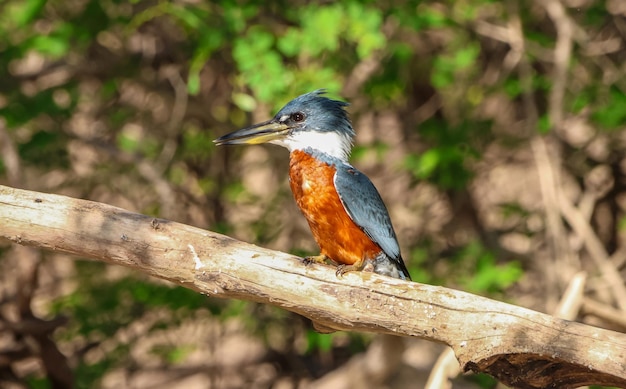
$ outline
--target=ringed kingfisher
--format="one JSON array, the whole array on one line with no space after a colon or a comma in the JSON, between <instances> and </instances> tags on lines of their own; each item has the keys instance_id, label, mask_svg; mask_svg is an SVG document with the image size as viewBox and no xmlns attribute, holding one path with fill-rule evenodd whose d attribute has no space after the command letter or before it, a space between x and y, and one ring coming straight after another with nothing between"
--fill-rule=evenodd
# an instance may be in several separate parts
<instances>
[{"instance_id":1,"label":"ringed kingfisher","mask_svg":"<svg viewBox=\"0 0 626 389\"><path fill-rule=\"evenodd\" d=\"M306 258L307 262L325 263L329 260L339 265L337 269L338 276L350 271L362 270L366 267L379 274L407 280L411 279L400 253L399 245L387 210L376 188L368 178L348 162L355 133L345 108L348 103L324 97L326 90L320 89L300 96L287 103L272 119L228 134L213 141L218 145L253 144L270 143L286 147L290 152L290 186L297 204L308 222L313 235L320 248L320 255Z\"/></svg>"}]
</instances>

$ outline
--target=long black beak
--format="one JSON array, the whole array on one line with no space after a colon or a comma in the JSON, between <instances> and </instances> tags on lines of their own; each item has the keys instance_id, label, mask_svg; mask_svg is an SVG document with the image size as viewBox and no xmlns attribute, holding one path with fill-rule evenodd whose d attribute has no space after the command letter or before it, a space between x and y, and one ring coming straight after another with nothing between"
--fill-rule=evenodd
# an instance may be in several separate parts
<instances>
[{"instance_id":1,"label":"long black beak","mask_svg":"<svg viewBox=\"0 0 626 389\"><path fill-rule=\"evenodd\" d=\"M242 129L232 132L212 141L217 145L255 144L267 143L271 141L284 138L288 133L290 129L288 125L281 123L274 119L264 122Z\"/></svg>"}]
</instances>

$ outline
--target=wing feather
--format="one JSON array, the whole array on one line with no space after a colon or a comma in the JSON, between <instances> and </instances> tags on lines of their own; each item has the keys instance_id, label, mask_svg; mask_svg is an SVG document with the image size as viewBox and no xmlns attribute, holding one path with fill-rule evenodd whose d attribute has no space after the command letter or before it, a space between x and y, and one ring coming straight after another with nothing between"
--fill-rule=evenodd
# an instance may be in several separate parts
<instances>
[{"instance_id":1,"label":"wing feather","mask_svg":"<svg viewBox=\"0 0 626 389\"><path fill-rule=\"evenodd\" d=\"M379 193L368 177L348 164L336 166L334 181L336 190L344 208L350 217L365 233L371 239L382 249L387 256L396 262L402 262L399 245L387 210Z\"/></svg>"}]
</instances>

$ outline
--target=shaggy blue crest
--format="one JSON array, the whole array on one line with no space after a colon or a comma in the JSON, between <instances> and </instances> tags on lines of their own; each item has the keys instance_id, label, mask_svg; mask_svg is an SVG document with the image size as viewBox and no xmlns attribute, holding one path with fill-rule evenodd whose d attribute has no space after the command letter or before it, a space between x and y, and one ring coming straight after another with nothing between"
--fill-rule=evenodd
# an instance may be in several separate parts
<instances>
[{"instance_id":1,"label":"shaggy blue crest","mask_svg":"<svg viewBox=\"0 0 626 389\"><path fill-rule=\"evenodd\" d=\"M275 115L274 119L282 122L281 118L289 117L295 113L300 112L306 116L299 127L298 125L297 131L302 131L313 130L321 132L338 132L352 140L356 134L353 128L345 107L349 106L349 103L324 97L326 93L326 89L320 89L304 94L292 100L288 103Z\"/></svg>"}]
</instances>

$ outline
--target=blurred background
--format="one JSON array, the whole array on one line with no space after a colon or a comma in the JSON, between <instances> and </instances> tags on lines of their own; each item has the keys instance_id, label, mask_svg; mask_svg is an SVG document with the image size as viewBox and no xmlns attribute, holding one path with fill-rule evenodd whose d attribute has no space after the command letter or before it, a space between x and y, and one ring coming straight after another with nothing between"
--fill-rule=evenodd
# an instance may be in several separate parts
<instances>
[{"instance_id":1,"label":"blurred background","mask_svg":"<svg viewBox=\"0 0 626 389\"><path fill-rule=\"evenodd\" d=\"M236 1L3 0L0 4L0 184L93 200L223 233L247 242L300 255L318 254L306 222L292 200L287 181L288 152L273 145L217 148L210 142L220 135L271 117L288 100L317 88L328 88L329 96L351 102L348 109L358 134L351 162L373 179L388 207L413 280L464 290L552 314L576 274L587 282L571 313L575 320L620 331L626 331L626 247L626 3L622 0L439 0L375 2L371 1ZM0 241L0 387L11 388L105 388L180 388L423 387L443 347L423 341L353 333L317 334L307 319L269 306L212 299L123 268L12 245ZM453 388L496 388L490 377L470 375L456 378ZM360 364L366 360L381 371L371 372Z\"/></svg>"}]
</instances>

